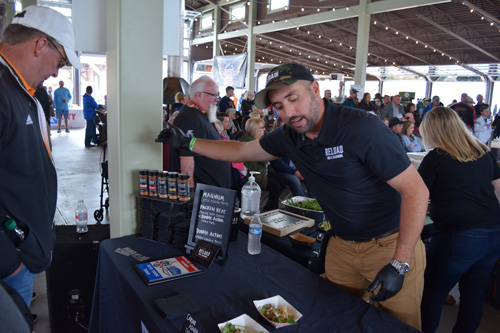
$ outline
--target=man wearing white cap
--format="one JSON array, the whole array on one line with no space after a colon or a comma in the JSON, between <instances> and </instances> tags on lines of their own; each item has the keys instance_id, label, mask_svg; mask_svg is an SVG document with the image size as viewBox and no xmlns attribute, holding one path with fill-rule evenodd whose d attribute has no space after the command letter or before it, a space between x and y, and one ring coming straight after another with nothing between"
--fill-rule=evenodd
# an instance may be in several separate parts
<instances>
[{"instance_id":1,"label":"man wearing white cap","mask_svg":"<svg viewBox=\"0 0 500 333\"><path fill-rule=\"evenodd\" d=\"M34 275L48 268L51 262L51 253L55 240L53 225L57 199L57 176L50 151L47 127L42 107L34 95L36 86L51 76L57 77L60 68L66 66L82 67L74 49L74 32L70 21L63 15L47 7L30 6L15 16L11 24L5 29L0 46L0 217L0 277L23 297L28 306L31 301ZM22 232L12 230L12 219L16 228Z\"/></svg>"}]
</instances>

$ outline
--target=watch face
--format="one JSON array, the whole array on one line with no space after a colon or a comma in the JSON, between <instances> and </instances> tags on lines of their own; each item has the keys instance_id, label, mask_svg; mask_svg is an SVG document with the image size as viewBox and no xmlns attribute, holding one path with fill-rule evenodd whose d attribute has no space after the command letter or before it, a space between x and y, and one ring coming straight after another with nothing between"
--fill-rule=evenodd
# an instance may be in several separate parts
<instances>
[{"instance_id":1,"label":"watch face","mask_svg":"<svg viewBox=\"0 0 500 333\"><path fill-rule=\"evenodd\" d=\"M400 275L405 275L409 272L410 268L410 266L409 264L404 262L400 262L394 259L391 259L390 264L397 270Z\"/></svg>"},{"instance_id":2,"label":"watch face","mask_svg":"<svg viewBox=\"0 0 500 333\"><path fill-rule=\"evenodd\" d=\"M410 268L409 264L405 263L401 263L400 270L399 268L399 272L401 275L405 275L409 272Z\"/></svg>"}]
</instances>

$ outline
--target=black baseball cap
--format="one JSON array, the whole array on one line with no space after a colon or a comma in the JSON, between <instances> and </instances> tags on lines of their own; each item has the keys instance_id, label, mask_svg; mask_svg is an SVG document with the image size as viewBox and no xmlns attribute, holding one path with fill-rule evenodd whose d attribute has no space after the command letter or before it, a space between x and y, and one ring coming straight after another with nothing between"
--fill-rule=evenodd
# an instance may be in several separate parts
<instances>
[{"instance_id":1,"label":"black baseball cap","mask_svg":"<svg viewBox=\"0 0 500 333\"><path fill-rule=\"evenodd\" d=\"M389 127L392 127L400 124L404 124L404 121L401 121L399 118L395 117L393 118L389 121Z\"/></svg>"},{"instance_id":2,"label":"black baseball cap","mask_svg":"<svg viewBox=\"0 0 500 333\"><path fill-rule=\"evenodd\" d=\"M255 104L258 108L267 108L271 103L268 97L268 91L279 89L292 85L298 80L306 80L311 82L315 80L312 74L305 66L295 63L288 63L274 68L268 73L266 81L266 87L257 93L254 100Z\"/></svg>"}]
</instances>

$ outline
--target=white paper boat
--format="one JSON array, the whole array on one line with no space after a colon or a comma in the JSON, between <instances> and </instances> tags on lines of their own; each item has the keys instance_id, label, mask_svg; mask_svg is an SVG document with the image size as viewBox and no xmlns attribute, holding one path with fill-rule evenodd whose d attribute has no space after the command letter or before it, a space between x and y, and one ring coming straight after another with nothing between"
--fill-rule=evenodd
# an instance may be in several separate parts
<instances>
[{"instance_id":1,"label":"white paper boat","mask_svg":"<svg viewBox=\"0 0 500 333\"><path fill-rule=\"evenodd\" d=\"M258 333L260 332L269 333L269 331L265 329L258 323L253 319L246 314L244 314L223 323L219 323L218 326L221 332L222 332L226 325L231 324L235 325L238 328L244 328L244 332L253 332Z\"/></svg>"},{"instance_id":2,"label":"white paper boat","mask_svg":"<svg viewBox=\"0 0 500 333\"><path fill-rule=\"evenodd\" d=\"M262 314L260 311L261 307L267 304L269 304L276 309L286 307L288 313L292 314L293 318L297 322L302 316L302 314L279 295L277 295L266 299L253 301L254 305L262 316ZM292 325L289 323L280 323L269 320L263 316L268 322L276 328L286 327Z\"/></svg>"}]
</instances>

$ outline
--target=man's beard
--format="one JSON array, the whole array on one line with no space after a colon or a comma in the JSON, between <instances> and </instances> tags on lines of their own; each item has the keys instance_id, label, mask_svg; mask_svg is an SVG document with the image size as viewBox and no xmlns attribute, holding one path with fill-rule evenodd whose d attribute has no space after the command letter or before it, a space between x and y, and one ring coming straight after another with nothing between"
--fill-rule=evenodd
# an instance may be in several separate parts
<instances>
[{"instance_id":1,"label":"man's beard","mask_svg":"<svg viewBox=\"0 0 500 333\"><path fill-rule=\"evenodd\" d=\"M207 111L207 113L208 119L210 123L213 123L217 121L217 106L213 104L212 104Z\"/></svg>"},{"instance_id":2,"label":"man's beard","mask_svg":"<svg viewBox=\"0 0 500 333\"><path fill-rule=\"evenodd\" d=\"M293 117L288 120L288 126L300 134L305 134L309 132L315 125L318 120L319 108L319 103L311 90L309 90L311 101L309 108L309 116L307 117L302 115L300 116ZM295 119L302 118L305 120L305 124L299 129L292 124Z\"/></svg>"}]
</instances>

